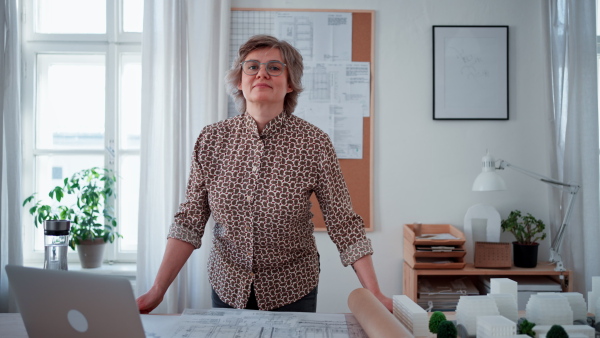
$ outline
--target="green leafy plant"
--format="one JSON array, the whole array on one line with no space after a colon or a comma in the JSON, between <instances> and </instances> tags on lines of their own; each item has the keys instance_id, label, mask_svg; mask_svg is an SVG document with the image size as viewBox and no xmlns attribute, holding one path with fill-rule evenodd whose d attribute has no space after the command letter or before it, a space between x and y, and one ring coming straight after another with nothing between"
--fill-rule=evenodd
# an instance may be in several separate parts
<instances>
[{"instance_id":1,"label":"green leafy plant","mask_svg":"<svg viewBox=\"0 0 600 338\"><path fill-rule=\"evenodd\" d=\"M537 219L530 214L523 216L519 210L513 210L507 218L501 221L501 227L503 231L512 233L515 237L516 241L521 244L532 244L536 243L540 240L544 240L546 238L545 225L542 221Z\"/></svg>"},{"instance_id":2,"label":"green leafy plant","mask_svg":"<svg viewBox=\"0 0 600 338\"><path fill-rule=\"evenodd\" d=\"M536 324L528 321L527 319L524 319L519 323L518 328L518 334L523 334L527 335L531 337L535 337L535 333L533 330L533 326L534 328Z\"/></svg>"},{"instance_id":3,"label":"green leafy plant","mask_svg":"<svg viewBox=\"0 0 600 338\"><path fill-rule=\"evenodd\" d=\"M441 322L446 320L446 317L443 312L439 311L434 311L436 312L433 312L429 320L429 331L432 333L438 333L438 327Z\"/></svg>"},{"instance_id":4,"label":"green leafy plant","mask_svg":"<svg viewBox=\"0 0 600 338\"><path fill-rule=\"evenodd\" d=\"M112 243L117 238L122 236L116 230L117 222L114 216L113 208L107 205L107 201L110 197L115 196L114 186L116 182L116 177L110 169L94 167L77 172L70 177L64 178L62 186L57 186L50 190L49 197L59 203L68 195L73 195L76 201L73 205L59 204L55 207L49 204L43 204L41 200L35 200L36 193L24 199L23 207L30 203L36 202L28 211L34 218L34 224L37 228L45 220L55 220L62 219L71 221L69 245L73 250L84 240L101 240ZM104 223L99 222L100 216L104 218Z\"/></svg>"},{"instance_id":5,"label":"green leafy plant","mask_svg":"<svg viewBox=\"0 0 600 338\"><path fill-rule=\"evenodd\" d=\"M438 330L437 337L440 338L456 338L458 334L458 331L456 327L452 321L445 320L441 322L440 322L437 329Z\"/></svg>"},{"instance_id":6,"label":"green leafy plant","mask_svg":"<svg viewBox=\"0 0 600 338\"><path fill-rule=\"evenodd\" d=\"M565 330L561 325L553 325L549 330L547 334L546 335L547 338L568 338L569 336Z\"/></svg>"}]
</instances>

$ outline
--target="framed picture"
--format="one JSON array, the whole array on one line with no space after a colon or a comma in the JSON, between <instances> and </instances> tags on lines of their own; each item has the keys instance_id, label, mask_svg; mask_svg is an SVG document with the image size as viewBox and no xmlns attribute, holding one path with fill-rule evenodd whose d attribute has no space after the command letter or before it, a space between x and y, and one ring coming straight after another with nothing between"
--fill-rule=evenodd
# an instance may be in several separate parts
<instances>
[{"instance_id":1,"label":"framed picture","mask_svg":"<svg viewBox=\"0 0 600 338\"><path fill-rule=\"evenodd\" d=\"M433 26L433 120L509 120L508 72L508 26Z\"/></svg>"}]
</instances>

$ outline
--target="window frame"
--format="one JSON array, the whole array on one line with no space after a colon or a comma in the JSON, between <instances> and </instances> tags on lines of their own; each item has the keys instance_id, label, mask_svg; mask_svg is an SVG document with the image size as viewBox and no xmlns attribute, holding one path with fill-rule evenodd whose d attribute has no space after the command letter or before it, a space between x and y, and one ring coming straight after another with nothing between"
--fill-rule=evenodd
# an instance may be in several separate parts
<instances>
[{"instance_id":1,"label":"window frame","mask_svg":"<svg viewBox=\"0 0 600 338\"><path fill-rule=\"evenodd\" d=\"M121 32L123 13L123 0L106 0L106 34L47 34L34 32L35 18L35 0L23 0L21 10L21 26L23 31L21 80L22 96L22 139L23 153L21 190L24 198L36 190L36 157L42 155L75 155L79 154L104 156L105 167L117 170L120 155L140 155L140 149L130 149L120 152L118 141L118 116L120 87L119 78L121 70L120 59L123 54L141 54L142 33ZM90 150L36 149L36 128L37 70L36 59L39 54L102 54L105 59L105 120L104 149ZM28 208L23 208L22 213L23 235L23 250L25 262L34 264L43 262L43 251L35 251L35 243L36 229L33 225L33 218L28 212ZM118 239L112 244L108 243L104 255L104 260L111 262L136 262L137 252L121 252ZM75 251L69 249L68 256L69 262L78 263L78 257ZM115 207L117 219L120 211ZM115 189L119 189L118 182Z\"/></svg>"}]
</instances>

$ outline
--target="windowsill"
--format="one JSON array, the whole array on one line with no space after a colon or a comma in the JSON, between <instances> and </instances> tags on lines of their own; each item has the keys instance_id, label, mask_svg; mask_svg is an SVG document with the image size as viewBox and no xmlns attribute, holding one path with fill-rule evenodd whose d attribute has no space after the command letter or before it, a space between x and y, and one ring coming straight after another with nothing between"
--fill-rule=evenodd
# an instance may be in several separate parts
<instances>
[{"instance_id":1,"label":"windowsill","mask_svg":"<svg viewBox=\"0 0 600 338\"><path fill-rule=\"evenodd\" d=\"M80 263L74 262L68 265L70 271L76 271L81 272L115 276L120 276L125 277L131 280L135 280L137 267L136 263L103 263L101 267L95 268L82 268ZM26 263L23 265L31 267L42 268L44 263L35 262L33 263Z\"/></svg>"}]
</instances>

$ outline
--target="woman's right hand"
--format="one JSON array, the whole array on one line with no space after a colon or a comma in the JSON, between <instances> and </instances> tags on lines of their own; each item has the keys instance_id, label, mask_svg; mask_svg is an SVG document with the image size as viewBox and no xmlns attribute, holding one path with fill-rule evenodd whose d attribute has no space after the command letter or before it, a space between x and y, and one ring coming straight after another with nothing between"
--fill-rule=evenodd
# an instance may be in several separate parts
<instances>
[{"instance_id":1,"label":"woman's right hand","mask_svg":"<svg viewBox=\"0 0 600 338\"><path fill-rule=\"evenodd\" d=\"M192 244L173 238L169 238L166 245L165 253L154 282L150 290L141 296L136 300L140 314L148 314L158 306L162 301L167 290L195 248Z\"/></svg>"},{"instance_id":2,"label":"woman's right hand","mask_svg":"<svg viewBox=\"0 0 600 338\"><path fill-rule=\"evenodd\" d=\"M137 298L136 300L140 314L148 314L158 306L162 301L165 294L157 291L152 287L148 292Z\"/></svg>"}]
</instances>

